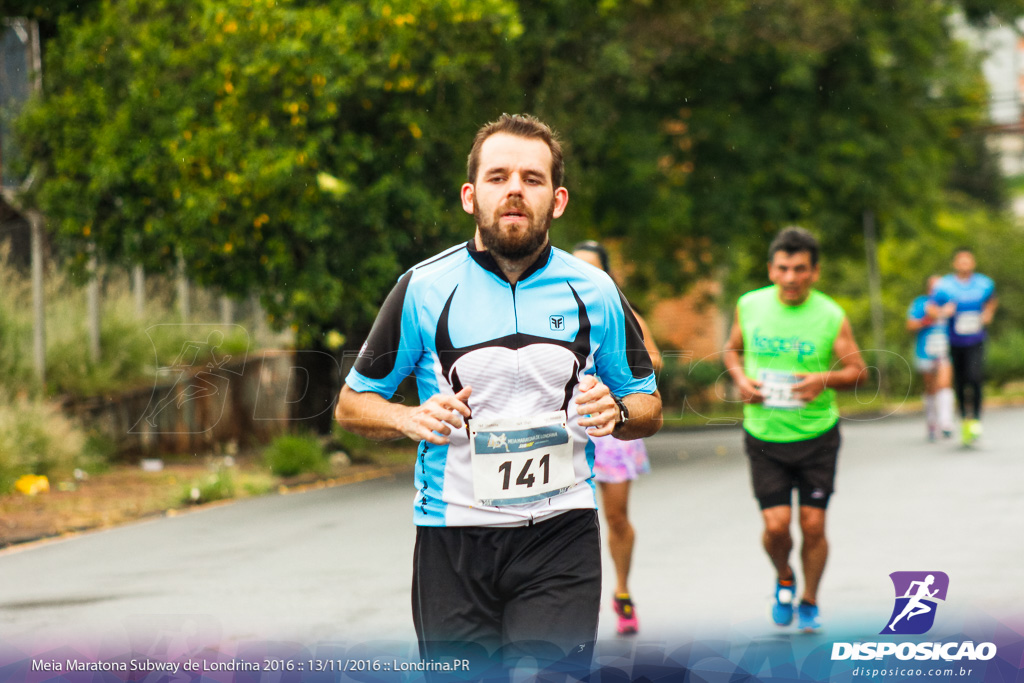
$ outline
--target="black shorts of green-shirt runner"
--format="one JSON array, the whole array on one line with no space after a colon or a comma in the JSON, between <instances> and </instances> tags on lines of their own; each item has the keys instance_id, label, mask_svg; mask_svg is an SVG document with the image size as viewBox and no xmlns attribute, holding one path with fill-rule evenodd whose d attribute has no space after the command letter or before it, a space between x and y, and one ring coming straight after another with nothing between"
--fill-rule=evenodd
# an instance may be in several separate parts
<instances>
[{"instance_id":1,"label":"black shorts of green-shirt runner","mask_svg":"<svg viewBox=\"0 0 1024 683\"><path fill-rule=\"evenodd\" d=\"M750 464L750 470L754 493L762 510L772 507L792 505L792 489L798 490L799 505L825 509L833 492L837 461L841 440L837 422L831 429L817 437L796 442L772 442L759 439L745 431L745 448Z\"/></svg>"}]
</instances>

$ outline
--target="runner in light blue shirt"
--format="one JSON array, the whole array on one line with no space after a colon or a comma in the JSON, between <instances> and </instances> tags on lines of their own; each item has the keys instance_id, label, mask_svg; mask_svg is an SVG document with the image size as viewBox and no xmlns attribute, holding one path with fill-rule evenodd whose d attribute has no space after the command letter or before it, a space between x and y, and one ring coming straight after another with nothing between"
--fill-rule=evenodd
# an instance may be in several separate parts
<instances>
[{"instance_id":1,"label":"runner in light blue shirt","mask_svg":"<svg viewBox=\"0 0 1024 683\"><path fill-rule=\"evenodd\" d=\"M948 326L956 395L962 419L962 436L964 445L972 445L982 434L980 420L984 375L984 347L987 336L987 327L991 322L998 304L993 280L975 272L976 262L973 250L962 246L954 253L953 264L954 274L947 275L941 279L932 298L938 306L955 305Z\"/></svg>"}]
</instances>

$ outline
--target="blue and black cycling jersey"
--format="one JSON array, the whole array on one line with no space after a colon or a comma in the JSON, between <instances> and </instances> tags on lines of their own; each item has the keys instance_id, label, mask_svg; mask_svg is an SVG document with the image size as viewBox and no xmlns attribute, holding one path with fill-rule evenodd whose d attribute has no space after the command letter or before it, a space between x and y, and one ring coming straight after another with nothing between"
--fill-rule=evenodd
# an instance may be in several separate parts
<instances>
[{"instance_id":1,"label":"blue and black cycling jersey","mask_svg":"<svg viewBox=\"0 0 1024 683\"><path fill-rule=\"evenodd\" d=\"M475 505L467 430L453 430L449 445L420 444L416 473L415 522L424 526L514 526L534 522L569 509L596 508L592 478L593 448L574 408L582 375L595 374L618 396L656 391L654 372L635 316L614 283L604 272L556 248L547 247L513 286L487 252L477 251L471 239L407 270L389 295L345 383L356 392L374 392L390 400L403 378L414 374L421 402L436 394L452 394L469 385L473 390L468 402L474 419L517 418L564 410L574 445L575 485L563 493L537 502L499 507Z\"/></svg>"}]
</instances>

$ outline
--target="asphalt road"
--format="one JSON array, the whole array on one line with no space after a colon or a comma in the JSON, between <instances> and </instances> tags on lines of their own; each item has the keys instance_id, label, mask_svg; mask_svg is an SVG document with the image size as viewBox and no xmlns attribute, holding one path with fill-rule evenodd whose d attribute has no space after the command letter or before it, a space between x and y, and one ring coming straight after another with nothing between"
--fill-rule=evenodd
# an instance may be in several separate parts
<instances>
[{"instance_id":1,"label":"asphalt road","mask_svg":"<svg viewBox=\"0 0 1024 683\"><path fill-rule=\"evenodd\" d=\"M72 646L88 653L108 642L183 640L194 645L244 641L286 641L311 646L323 642L414 641L408 598L413 543L411 475L298 494L271 496L0 553L0 643L33 651ZM1019 435L1024 409L989 410L982 446L968 451L951 442L926 444L920 416L845 420L836 493L830 506L828 531L832 550L819 598L826 629L878 633L894 604L889 572L907 570L945 571L951 579L944 619L1020 619L1024 614L1024 542L1024 439ZM631 511L638 535L632 583L644 640L775 637L779 632L766 618L773 576L759 545L760 516L749 489L739 429L709 427L687 432L664 432L647 441L654 471L635 483ZM614 639L612 612L603 606L601 639ZM611 568L606 564L606 595L611 595Z\"/></svg>"}]
</instances>

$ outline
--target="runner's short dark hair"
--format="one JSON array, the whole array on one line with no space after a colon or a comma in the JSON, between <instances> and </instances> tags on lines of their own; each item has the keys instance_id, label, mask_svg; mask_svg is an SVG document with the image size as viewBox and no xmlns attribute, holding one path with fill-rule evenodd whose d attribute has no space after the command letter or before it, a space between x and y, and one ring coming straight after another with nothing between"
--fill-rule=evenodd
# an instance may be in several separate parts
<instances>
[{"instance_id":1,"label":"runner's short dark hair","mask_svg":"<svg viewBox=\"0 0 1024 683\"><path fill-rule=\"evenodd\" d=\"M493 135L501 133L527 138L541 140L547 144L552 154L551 178L555 188L562 187L564 180L564 161L561 143L556 133L547 125L534 116L525 114L503 114L498 119L482 126L476 134L467 162L467 181L475 184L479 166L480 150L485 140Z\"/></svg>"},{"instance_id":2,"label":"runner's short dark hair","mask_svg":"<svg viewBox=\"0 0 1024 683\"><path fill-rule=\"evenodd\" d=\"M768 262L772 263L775 252L782 251L790 255L805 251L809 253L812 266L817 266L819 257L819 244L817 239L807 230L798 226L791 226L785 228L774 238L769 247L768 254Z\"/></svg>"},{"instance_id":3,"label":"runner's short dark hair","mask_svg":"<svg viewBox=\"0 0 1024 683\"><path fill-rule=\"evenodd\" d=\"M954 258L960 254L965 252L971 254L973 257L975 254L974 250L971 246L961 245L956 248L953 252L952 256Z\"/></svg>"}]
</instances>

